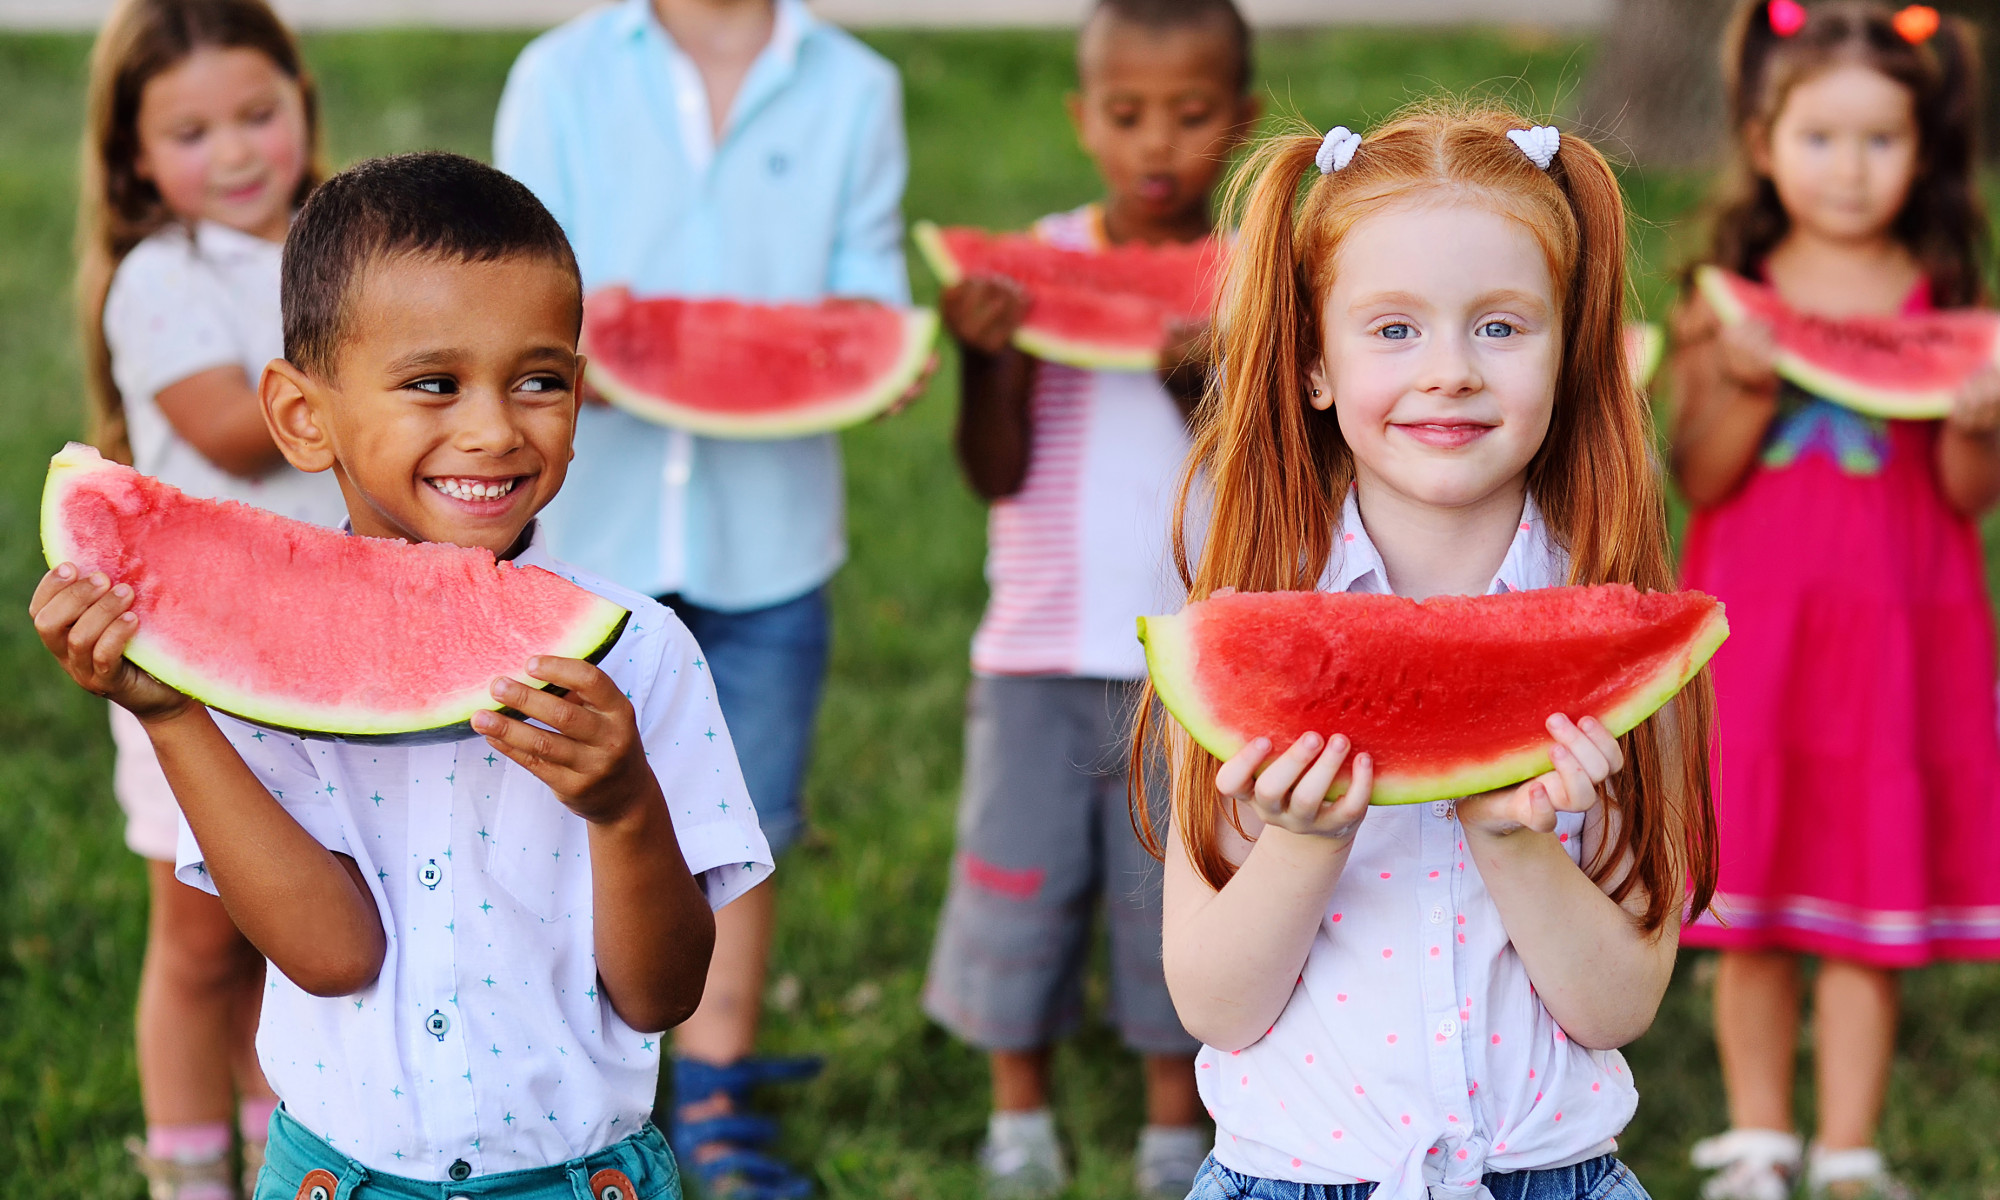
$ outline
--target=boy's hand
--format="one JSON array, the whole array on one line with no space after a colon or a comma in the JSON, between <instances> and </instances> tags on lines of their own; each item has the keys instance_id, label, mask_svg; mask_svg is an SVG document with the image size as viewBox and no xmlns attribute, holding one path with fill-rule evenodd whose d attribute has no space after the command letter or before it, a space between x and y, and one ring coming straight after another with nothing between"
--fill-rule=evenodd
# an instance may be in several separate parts
<instances>
[{"instance_id":1,"label":"boy's hand","mask_svg":"<svg viewBox=\"0 0 2000 1200\"><path fill-rule=\"evenodd\" d=\"M1740 390L1761 397L1774 397L1779 387L1779 379L1774 369L1775 343L1771 329L1766 323L1746 319L1737 325L1721 327L1719 340L1721 368L1724 376Z\"/></svg>"},{"instance_id":2,"label":"boy's hand","mask_svg":"<svg viewBox=\"0 0 2000 1200\"><path fill-rule=\"evenodd\" d=\"M1962 386L1954 396L1951 410L1946 419L1947 427L1957 433L1975 437L1988 436L2000 428L2000 368L1988 366L1977 373Z\"/></svg>"},{"instance_id":3,"label":"boy's hand","mask_svg":"<svg viewBox=\"0 0 2000 1200\"><path fill-rule=\"evenodd\" d=\"M1500 789L1461 799L1457 805L1458 819L1469 829L1500 837L1524 829L1545 834L1554 830L1558 812L1585 812L1602 802L1598 787L1624 766L1624 754L1616 739L1596 718L1586 717L1579 723L1557 713L1545 723L1557 741L1550 751L1555 770L1515 787Z\"/></svg>"},{"instance_id":4,"label":"boy's hand","mask_svg":"<svg viewBox=\"0 0 2000 1200\"><path fill-rule=\"evenodd\" d=\"M136 597L130 585L113 583L100 572L83 578L73 564L63 563L45 574L31 598L30 613L39 637L69 675L83 688L122 706L143 721L152 722L178 715L195 704L191 698L165 685L122 656L138 628L137 615L129 611Z\"/></svg>"},{"instance_id":5,"label":"boy's hand","mask_svg":"<svg viewBox=\"0 0 2000 1200\"><path fill-rule=\"evenodd\" d=\"M940 297L940 309L946 329L960 342L990 355L1004 350L1025 319L1031 303L1028 292L1014 280L994 275L972 275L945 289Z\"/></svg>"},{"instance_id":6,"label":"boy's hand","mask_svg":"<svg viewBox=\"0 0 2000 1200\"><path fill-rule=\"evenodd\" d=\"M471 723L493 748L531 772L551 788L566 807L592 823L611 823L624 816L659 786L647 762L631 703L603 670L582 660L541 655L528 662L529 675L567 690L567 695L556 695L501 676L489 688L494 698L550 728L544 729L490 710L475 714Z\"/></svg>"},{"instance_id":7,"label":"boy's hand","mask_svg":"<svg viewBox=\"0 0 2000 1200\"><path fill-rule=\"evenodd\" d=\"M1256 738L1220 766L1216 779L1217 790L1227 798L1248 805L1265 825L1297 834L1324 837L1342 845L1351 840L1368 807L1372 782L1372 760L1365 752L1352 758L1350 788L1337 800L1326 799L1351 748L1348 738L1337 734L1329 740L1308 731L1283 754L1265 764L1274 747L1268 738Z\"/></svg>"}]
</instances>

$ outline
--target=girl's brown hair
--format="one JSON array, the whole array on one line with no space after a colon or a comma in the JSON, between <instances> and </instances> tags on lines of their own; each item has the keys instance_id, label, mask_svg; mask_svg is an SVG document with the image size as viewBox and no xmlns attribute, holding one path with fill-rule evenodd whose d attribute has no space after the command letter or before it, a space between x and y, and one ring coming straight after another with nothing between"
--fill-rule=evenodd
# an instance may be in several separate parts
<instances>
[{"instance_id":1,"label":"girl's brown hair","mask_svg":"<svg viewBox=\"0 0 2000 1200\"><path fill-rule=\"evenodd\" d=\"M1605 159L1589 143L1565 134L1549 170L1541 170L1506 135L1534 124L1504 108L1434 102L1411 109L1367 136L1346 168L1324 177L1316 173L1317 134L1277 136L1258 147L1230 187L1229 208L1242 216L1217 323L1218 381L1205 402L1174 519L1175 557L1191 602L1228 587L1243 591L1313 589L1329 559L1354 465L1333 412L1311 408L1306 377L1321 355L1320 307L1333 283L1341 240L1364 217L1413 200L1464 200L1489 206L1532 230L1546 256L1561 309L1563 345L1550 430L1528 469L1528 485L1555 538L1570 554L1570 584L1626 583L1657 590L1675 587L1650 413L1626 370L1621 333L1625 295L1626 217L1617 183ZM1705 673L1674 704L1676 732L1657 716L1622 738L1628 764L1605 790L1620 819L1588 871L1618 900L1643 887L1646 929L1657 929L1689 899L1692 914L1706 909L1716 882L1715 829L1707 764L1712 693ZM1215 759L1155 713L1150 694L1140 706L1137 755L1162 736L1172 772L1172 804L1185 852L1210 887L1221 888L1235 872L1217 842L1221 821L1238 822L1233 808L1214 788ZM1187 544L1189 497L1198 487L1208 508L1200 562L1190 566ZM1156 855L1165 849L1149 812L1135 804L1135 825Z\"/></svg>"},{"instance_id":2,"label":"girl's brown hair","mask_svg":"<svg viewBox=\"0 0 2000 1200\"><path fill-rule=\"evenodd\" d=\"M1904 86L1912 96L1920 141L1919 165L1893 233L1920 261L1936 303L1946 307L1978 304L1986 293L1982 273L1988 225L1975 180L1980 90L1976 35L1963 19L1942 17L1931 35L1914 43L1897 30L1897 14L1884 5L1846 0L1809 6L1804 24L1785 37L1773 28L1769 0L1742 0L1725 39L1723 68L1734 143L1733 163L1719 197L1708 261L1754 279L1791 224L1772 181L1757 169L1752 152L1777 119L1792 88L1822 70L1843 64L1865 65Z\"/></svg>"},{"instance_id":3,"label":"girl's brown hair","mask_svg":"<svg viewBox=\"0 0 2000 1200\"><path fill-rule=\"evenodd\" d=\"M77 298L90 398L89 438L104 454L129 463L130 453L123 403L112 376L110 358L102 327L103 307L118 264L139 242L175 220L152 183L139 177L137 117L145 86L201 48L246 48L261 52L301 89L308 137L308 164L292 202L295 208L322 178L316 94L293 36L263 0L120 0L106 21L92 49L80 177L80 205L76 237L78 261Z\"/></svg>"}]
</instances>

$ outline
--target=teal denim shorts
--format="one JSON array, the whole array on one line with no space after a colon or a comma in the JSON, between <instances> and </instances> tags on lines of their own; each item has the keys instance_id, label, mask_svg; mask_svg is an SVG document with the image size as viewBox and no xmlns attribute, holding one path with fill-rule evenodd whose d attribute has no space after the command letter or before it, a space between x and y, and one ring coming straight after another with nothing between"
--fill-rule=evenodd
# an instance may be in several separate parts
<instances>
[{"instance_id":1,"label":"teal denim shorts","mask_svg":"<svg viewBox=\"0 0 2000 1200\"><path fill-rule=\"evenodd\" d=\"M265 1164L259 1174L253 1200L661 1200L681 1200L682 1192L677 1168L665 1137L650 1122L639 1132L593 1154L556 1165L467 1178L461 1181L424 1181L372 1171L334 1150L281 1108L272 1116Z\"/></svg>"}]
</instances>

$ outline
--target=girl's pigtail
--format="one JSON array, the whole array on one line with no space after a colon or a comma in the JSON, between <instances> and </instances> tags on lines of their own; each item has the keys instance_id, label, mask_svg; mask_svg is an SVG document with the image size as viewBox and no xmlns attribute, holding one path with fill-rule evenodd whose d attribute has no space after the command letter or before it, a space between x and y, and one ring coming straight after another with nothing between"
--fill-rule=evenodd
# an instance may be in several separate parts
<instances>
[{"instance_id":1,"label":"girl's pigtail","mask_svg":"<svg viewBox=\"0 0 2000 1200\"><path fill-rule=\"evenodd\" d=\"M1224 585L1247 591L1311 587L1332 540L1322 473L1304 465L1323 456L1308 421L1330 425L1332 416L1308 409L1305 380L1318 339L1312 287L1298 247L1300 192L1308 178L1317 180L1318 134L1271 138L1242 165L1225 195L1222 212L1241 217L1214 319L1219 379L1203 408L1174 510L1171 543L1188 601L1200 600ZM1134 829L1150 852L1163 857L1166 841L1145 798L1146 765L1165 760L1182 846L1204 879L1219 890L1234 872L1213 836L1219 820L1234 820L1213 789L1214 759L1162 713L1148 681L1139 702L1131 758L1131 812ZM1250 536L1210 539L1190 549L1190 525L1254 531Z\"/></svg>"},{"instance_id":2,"label":"girl's pigtail","mask_svg":"<svg viewBox=\"0 0 2000 1200\"><path fill-rule=\"evenodd\" d=\"M1975 28L1959 17L1945 17L1923 46L1936 60L1936 84L1927 94L1918 93L1919 123L1924 141L1924 167L1899 222L1898 233L1924 263L1934 302L1947 308L1980 304L1986 293L1981 264L1987 259L1988 222L1978 186L1978 153L1980 137L1981 67Z\"/></svg>"},{"instance_id":3,"label":"girl's pigtail","mask_svg":"<svg viewBox=\"0 0 2000 1200\"><path fill-rule=\"evenodd\" d=\"M1603 156L1582 139L1566 137L1550 174L1566 198L1578 228L1578 247L1567 303L1565 356L1549 438L1531 469L1530 487L1552 528L1570 532L1571 584L1629 582L1643 589L1669 590L1677 586L1665 539L1665 500L1652 450L1655 441L1651 410L1626 369L1622 334L1625 298L1626 213L1615 175ZM1690 916L1706 910L1717 882L1716 827L1709 782L1708 743L1713 707L1711 683L1704 672L1669 707L1622 738L1628 764L1606 791L1622 825L1620 837L1605 839L1598 861L1586 865L1600 881L1625 872L1609 893L1621 903L1637 887L1645 897L1644 928L1659 929L1685 905Z\"/></svg>"},{"instance_id":4,"label":"girl's pigtail","mask_svg":"<svg viewBox=\"0 0 2000 1200\"><path fill-rule=\"evenodd\" d=\"M1796 36L1797 28L1782 36L1773 26L1771 0L1741 0L1725 31L1722 62L1726 107L1732 128L1738 128L1756 116L1756 100L1764 83L1766 66L1774 49L1788 36Z\"/></svg>"}]
</instances>

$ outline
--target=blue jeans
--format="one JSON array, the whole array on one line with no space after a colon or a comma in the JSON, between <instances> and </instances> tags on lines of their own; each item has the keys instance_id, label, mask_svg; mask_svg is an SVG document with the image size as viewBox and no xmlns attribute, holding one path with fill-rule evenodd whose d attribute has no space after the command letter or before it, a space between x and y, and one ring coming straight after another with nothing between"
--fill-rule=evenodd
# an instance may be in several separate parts
<instances>
[{"instance_id":1,"label":"blue jeans","mask_svg":"<svg viewBox=\"0 0 2000 1200\"><path fill-rule=\"evenodd\" d=\"M1607 1154L1572 1166L1545 1170L1485 1174L1482 1181L1496 1200L1651 1200L1635 1175L1616 1156ZM1366 1200L1378 1185L1374 1183L1340 1184L1309 1184L1252 1177L1232 1171L1210 1156L1202 1165L1187 1200Z\"/></svg>"},{"instance_id":2,"label":"blue jeans","mask_svg":"<svg viewBox=\"0 0 2000 1200\"><path fill-rule=\"evenodd\" d=\"M795 841L805 828L801 794L828 657L831 621L824 585L798 598L765 608L734 612L705 608L674 594L661 597L690 630L708 661L716 686L717 698L740 762L746 786L774 857Z\"/></svg>"},{"instance_id":3,"label":"blue jeans","mask_svg":"<svg viewBox=\"0 0 2000 1200\"><path fill-rule=\"evenodd\" d=\"M468 1200L682 1200L678 1169L663 1134L649 1122L635 1134L593 1154L561 1164L475 1176L453 1182L424 1181L371 1171L329 1146L281 1107L271 1118L266 1161L257 1179L253 1200L449 1200L460 1196Z\"/></svg>"}]
</instances>

